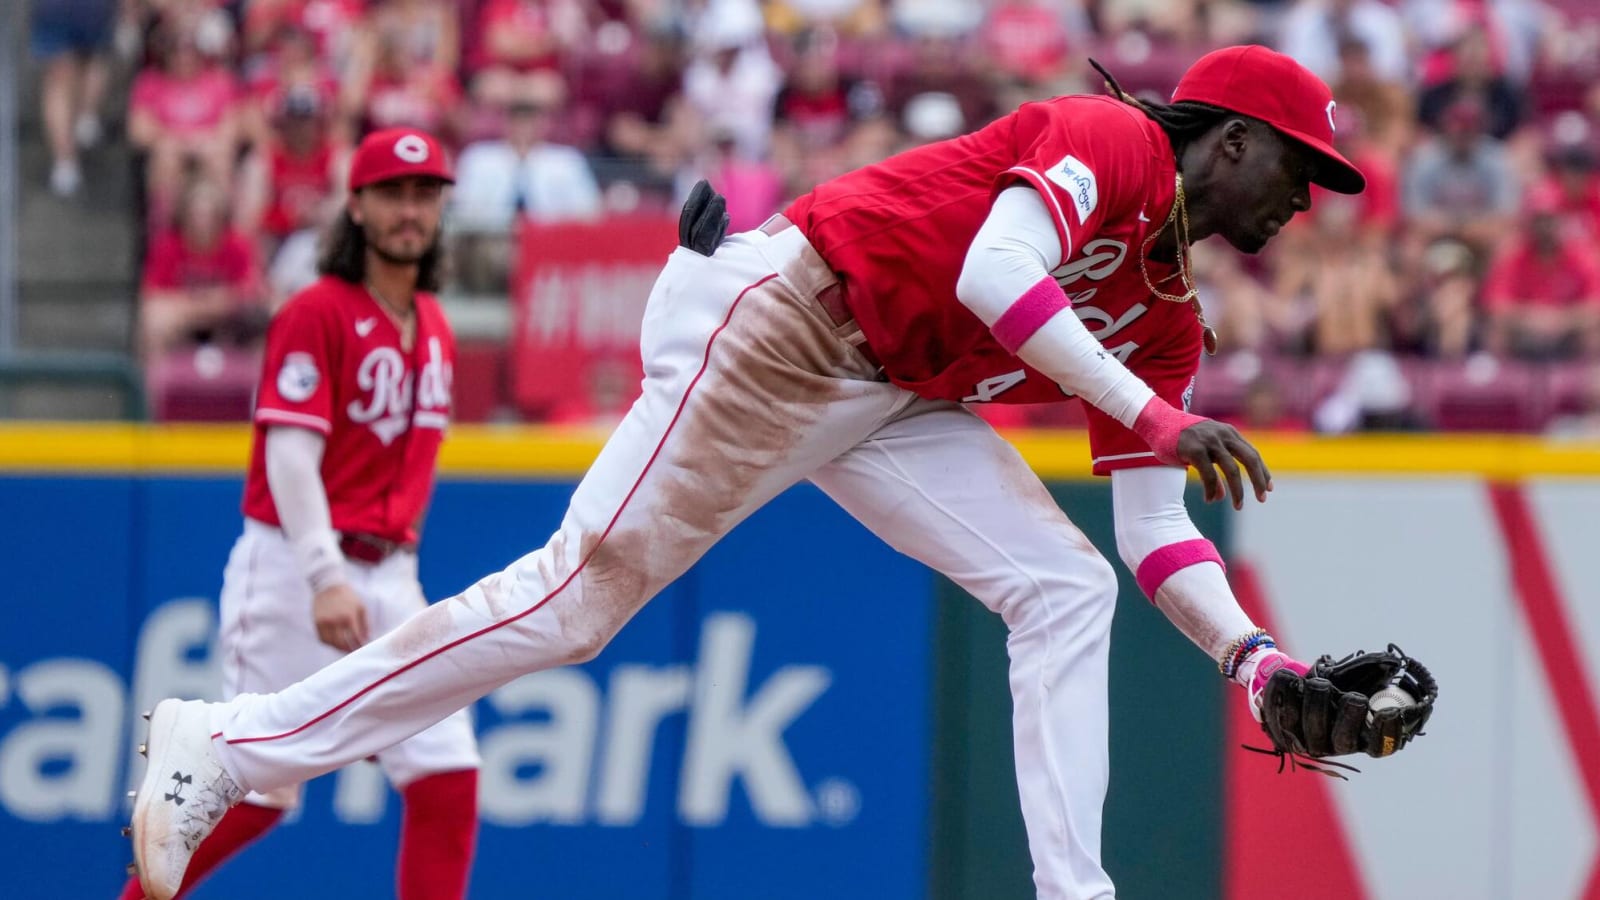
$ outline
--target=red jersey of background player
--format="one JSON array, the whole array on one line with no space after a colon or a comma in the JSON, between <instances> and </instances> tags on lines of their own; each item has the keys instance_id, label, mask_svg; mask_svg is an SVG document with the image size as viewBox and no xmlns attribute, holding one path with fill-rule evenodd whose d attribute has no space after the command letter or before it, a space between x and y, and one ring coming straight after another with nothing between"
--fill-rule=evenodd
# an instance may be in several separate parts
<instances>
[{"instance_id":1,"label":"red jersey of background player","mask_svg":"<svg viewBox=\"0 0 1600 900\"><path fill-rule=\"evenodd\" d=\"M396 542L413 542L432 489L436 456L449 420L455 347L452 333L432 294L415 294L416 332L413 350L403 351L399 330L376 299L363 287L326 275L285 304L269 328L255 415L255 434L243 508L245 516L274 525L280 525L265 475L264 436L268 426L302 427L317 431L327 437L321 470L335 531L372 535Z\"/></svg>"},{"instance_id":2,"label":"red jersey of background player","mask_svg":"<svg viewBox=\"0 0 1600 900\"><path fill-rule=\"evenodd\" d=\"M841 278L849 307L890 380L925 397L966 402L1037 403L1064 398L1058 385L1005 350L978 317L957 300L956 285L970 245L999 191L1019 182L1039 190L1055 221L1064 255L1052 272L1090 332L1168 403L1186 408L1202 348L1201 326L1191 306L1154 298L1139 267L1145 239L1164 223L1174 202L1175 153L1164 132L1138 109L1113 98L1077 96L1030 103L975 133L922 147L826 183L795 201L785 212ZM1144 442L1110 417L1088 408L1095 472L1157 463ZM1149 279L1168 293L1179 293L1172 264L1146 262Z\"/></svg>"}]
</instances>

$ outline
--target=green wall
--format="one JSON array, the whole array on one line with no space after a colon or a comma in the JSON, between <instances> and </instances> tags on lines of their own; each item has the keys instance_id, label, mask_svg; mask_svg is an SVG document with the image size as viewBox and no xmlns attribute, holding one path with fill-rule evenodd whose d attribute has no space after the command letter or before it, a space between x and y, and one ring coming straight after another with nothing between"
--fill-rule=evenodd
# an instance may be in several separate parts
<instances>
[{"instance_id":1,"label":"green wall","mask_svg":"<svg viewBox=\"0 0 1600 900\"><path fill-rule=\"evenodd\" d=\"M1221 896L1223 703L1226 685L1210 662L1145 599L1115 553L1109 481L1052 484L1052 495L1118 570L1121 588L1113 629L1111 661L1111 781L1105 815L1103 859L1124 899L1173 898L1216 900ZM1002 900L1033 897L1031 868L1014 779L1004 625L969 595L945 581L938 597L933 778L933 845L930 895L937 900ZM1187 498L1197 526L1227 555L1225 515L1220 505L1202 503L1196 486Z\"/></svg>"}]
</instances>

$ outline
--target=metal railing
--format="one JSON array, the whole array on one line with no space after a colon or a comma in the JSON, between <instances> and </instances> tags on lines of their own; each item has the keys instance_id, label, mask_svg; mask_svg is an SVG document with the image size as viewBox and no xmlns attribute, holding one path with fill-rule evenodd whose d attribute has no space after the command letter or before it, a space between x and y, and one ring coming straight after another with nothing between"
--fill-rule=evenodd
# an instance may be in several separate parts
<instances>
[{"instance_id":1,"label":"metal railing","mask_svg":"<svg viewBox=\"0 0 1600 900\"><path fill-rule=\"evenodd\" d=\"M17 232L20 225L18 195L20 159L18 135L18 107L21 90L19 61L25 45L23 38L27 25L28 3L0 3L0 359L14 351L17 342L18 304Z\"/></svg>"},{"instance_id":2,"label":"metal railing","mask_svg":"<svg viewBox=\"0 0 1600 900\"><path fill-rule=\"evenodd\" d=\"M139 370L128 357L115 353L70 352L36 353L13 351L0 355L0 419L11 417L13 404L8 396L13 389L21 385L45 383L62 386L87 387L98 386L117 392L121 399L121 418L134 421L142 420L147 416L143 379Z\"/></svg>"}]
</instances>

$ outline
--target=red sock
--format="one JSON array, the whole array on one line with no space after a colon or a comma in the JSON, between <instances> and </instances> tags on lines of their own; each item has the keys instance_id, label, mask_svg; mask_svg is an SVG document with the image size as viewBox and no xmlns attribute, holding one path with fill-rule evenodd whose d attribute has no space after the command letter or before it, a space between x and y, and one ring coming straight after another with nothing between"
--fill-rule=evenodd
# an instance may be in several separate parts
<instances>
[{"instance_id":1,"label":"red sock","mask_svg":"<svg viewBox=\"0 0 1600 900\"><path fill-rule=\"evenodd\" d=\"M220 864L247 846L275 825L283 814L282 810L248 804L239 804L228 811L210 836L203 841L188 866L177 897L183 897ZM143 900L144 896L137 877L132 877L125 887L118 900Z\"/></svg>"},{"instance_id":2,"label":"red sock","mask_svg":"<svg viewBox=\"0 0 1600 900\"><path fill-rule=\"evenodd\" d=\"M410 783L402 791L404 810L397 870L397 900L461 900L465 897L477 830L477 769L470 769L425 776Z\"/></svg>"}]
</instances>

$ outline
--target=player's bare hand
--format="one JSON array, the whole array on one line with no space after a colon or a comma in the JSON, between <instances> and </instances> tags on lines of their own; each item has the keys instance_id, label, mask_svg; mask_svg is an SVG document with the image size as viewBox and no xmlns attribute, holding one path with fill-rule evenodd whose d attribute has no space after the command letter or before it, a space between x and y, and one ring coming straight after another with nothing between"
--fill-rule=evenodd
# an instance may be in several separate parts
<instances>
[{"instance_id":1,"label":"player's bare hand","mask_svg":"<svg viewBox=\"0 0 1600 900\"><path fill-rule=\"evenodd\" d=\"M352 651L367 643L368 635L365 605L353 589L348 584L336 584L316 593L313 600L313 617L319 639L324 643L346 652Z\"/></svg>"},{"instance_id":2,"label":"player's bare hand","mask_svg":"<svg viewBox=\"0 0 1600 900\"><path fill-rule=\"evenodd\" d=\"M1179 434L1176 451L1181 460L1197 469L1203 484L1205 501L1211 502L1229 497L1235 509L1241 509L1245 498L1241 464L1251 483L1258 502L1264 502L1272 486L1270 473L1257 450L1233 427L1213 420L1205 420L1187 427Z\"/></svg>"}]
</instances>

